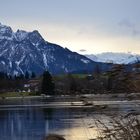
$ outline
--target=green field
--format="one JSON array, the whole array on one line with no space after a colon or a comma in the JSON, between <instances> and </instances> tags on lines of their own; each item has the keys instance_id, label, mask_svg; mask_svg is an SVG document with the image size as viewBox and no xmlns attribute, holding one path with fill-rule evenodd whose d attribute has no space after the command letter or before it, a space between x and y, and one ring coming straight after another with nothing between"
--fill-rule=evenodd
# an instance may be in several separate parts
<instances>
[{"instance_id":1,"label":"green field","mask_svg":"<svg viewBox=\"0 0 140 140\"><path fill-rule=\"evenodd\" d=\"M18 97L31 96L35 96L36 94L35 93L23 92L7 92L5 93L0 93L0 97L2 98L7 97Z\"/></svg>"}]
</instances>

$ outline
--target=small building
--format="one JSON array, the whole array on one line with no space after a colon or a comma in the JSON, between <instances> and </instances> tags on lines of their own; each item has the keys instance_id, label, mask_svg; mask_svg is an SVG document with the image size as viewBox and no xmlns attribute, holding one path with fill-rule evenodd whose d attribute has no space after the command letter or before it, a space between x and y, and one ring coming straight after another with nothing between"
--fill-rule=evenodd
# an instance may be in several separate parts
<instances>
[{"instance_id":1,"label":"small building","mask_svg":"<svg viewBox=\"0 0 140 140\"><path fill-rule=\"evenodd\" d=\"M33 80L29 80L25 85L24 83L24 89L29 92L34 91L36 92L39 91L39 87L40 83L39 85L40 81L41 80L35 79L31 79Z\"/></svg>"}]
</instances>

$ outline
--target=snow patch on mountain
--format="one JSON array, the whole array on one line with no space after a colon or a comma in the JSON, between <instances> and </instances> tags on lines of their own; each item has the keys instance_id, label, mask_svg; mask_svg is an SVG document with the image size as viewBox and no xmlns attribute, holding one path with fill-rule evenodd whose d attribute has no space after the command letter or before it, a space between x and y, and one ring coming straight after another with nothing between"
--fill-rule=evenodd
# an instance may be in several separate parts
<instances>
[{"instance_id":1,"label":"snow patch on mountain","mask_svg":"<svg viewBox=\"0 0 140 140\"><path fill-rule=\"evenodd\" d=\"M0 62L4 65L5 65L5 62L3 61Z\"/></svg>"},{"instance_id":2,"label":"snow patch on mountain","mask_svg":"<svg viewBox=\"0 0 140 140\"><path fill-rule=\"evenodd\" d=\"M47 54L43 53L43 57L45 69L46 68L48 67L46 55Z\"/></svg>"},{"instance_id":3,"label":"snow patch on mountain","mask_svg":"<svg viewBox=\"0 0 140 140\"><path fill-rule=\"evenodd\" d=\"M128 53L119 53L108 52L99 54L94 55L94 54L89 55L85 55L85 56L94 61L99 62L109 63L120 64L132 64L138 62L140 62L140 55L136 54Z\"/></svg>"},{"instance_id":4,"label":"snow patch on mountain","mask_svg":"<svg viewBox=\"0 0 140 140\"><path fill-rule=\"evenodd\" d=\"M11 27L4 25L3 26L0 22L0 40L4 39L11 40L13 39L14 35L14 33L12 29L11 28Z\"/></svg>"},{"instance_id":5,"label":"snow patch on mountain","mask_svg":"<svg viewBox=\"0 0 140 140\"><path fill-rule=\"evenodd\" d=\"M12 67L12 62L10 60L9 65L11 69Z\"/></svg>"},{"instance_id":6,"label":"snow patch on mountain","mask_svg":"<svg viewBox=\"0 0 140 140\"><path fill-rule=\"evenodd\" d=\"M90 63L90 61L85 59L81 59L82 62L86 63Z\"/></svg>"}]
</instances>

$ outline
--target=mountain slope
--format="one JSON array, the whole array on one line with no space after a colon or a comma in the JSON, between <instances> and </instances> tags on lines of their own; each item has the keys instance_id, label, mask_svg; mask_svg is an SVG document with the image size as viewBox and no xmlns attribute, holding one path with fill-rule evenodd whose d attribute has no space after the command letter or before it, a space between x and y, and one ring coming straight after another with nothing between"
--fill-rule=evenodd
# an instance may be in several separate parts
<instances>
[{"instance_id":1,"label":"mountain slope","mask_svg":"<svg viewBox=\"0 0 140 140\"><path fill-rule=\"evenodd\" d=\"M10 74L17 74L21 73L23 74L27 71L32 72L32 71L36 73L37 74L41 74L44 70L48 70L52 73L55 74L62 73L66 73L78 71L85 71L89 72L94 71L97 65L100 65L102 70L105 70L111 67L106 64L98 63L92 61L84 56L80 55L77 53L71 51L58 45L50 43L44 40L38 31L28 32L21 30L17 30L17 32L13 32L13 30L8 26L7 26L0 24L0 71L4 71Z\"/></svg>"},{"instance_id":2,"label":"mountain slope","mask_svg":"<svg viewBox=\"0 0 140 140\"><path fill-rule=\"evenodd\" d=\"M86 57L94 61L99 62L109 63L120 64L131 64L135 63L140 62L140 55L136 55L129 53L118 53L106 52L108 53L103 53L95 55L85 55Z\"/></svg>"}]
</instances>

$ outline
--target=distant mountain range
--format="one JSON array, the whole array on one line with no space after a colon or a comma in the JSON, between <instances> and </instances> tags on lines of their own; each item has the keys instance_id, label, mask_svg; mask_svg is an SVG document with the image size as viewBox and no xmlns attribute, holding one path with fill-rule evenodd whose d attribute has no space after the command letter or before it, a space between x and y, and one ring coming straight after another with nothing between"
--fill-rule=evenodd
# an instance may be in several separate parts
<instances>
[{"instance_id":1,"label":"distant mountain range","mask_svg":"<svg viewBox=\"0 0 140 140\"><path fill-rule=\"evenodd\" d=\"M75 52L73 52L66 48L62 48L62 47L56 44L53 44L49 42L44 40L43 38L37 30L31 31L33 32L28 32L21 30L17 30L17 32L13 32L13 30L8 26L0 24L0 71L3 71L13 75L23 73L21 74L25 74L26 71L31 72L35 72L36 74L40 74L44 71L47 70L54 74L66 73L81 72L92 72L96 69L97 65L103 71L107 70L111 68L111 65L103 63L98 63L93 61L86 57Z\"/></svg>"},{"instance_id":2,"label":"distant mountain range","mask_svg":"<svg viewBox=\"0 0 140 140\"><path fill-rule=\"evenodd\" d=\"M119 53L105 52L107 53L103 53L95 55L94 54L86 55L85 56L90 59L96 62L112 63L117 64L131 64L140 62L140 55L133 54L129 53Z\"/></svg>"}]
</instances>

